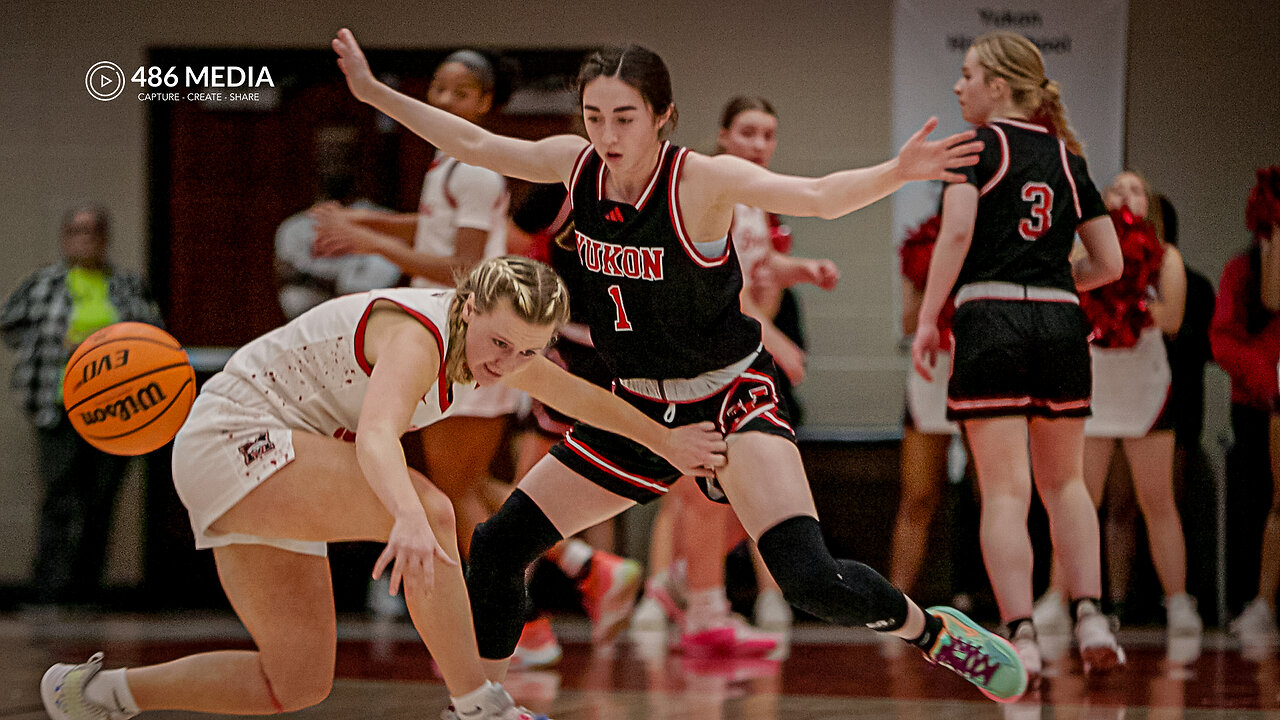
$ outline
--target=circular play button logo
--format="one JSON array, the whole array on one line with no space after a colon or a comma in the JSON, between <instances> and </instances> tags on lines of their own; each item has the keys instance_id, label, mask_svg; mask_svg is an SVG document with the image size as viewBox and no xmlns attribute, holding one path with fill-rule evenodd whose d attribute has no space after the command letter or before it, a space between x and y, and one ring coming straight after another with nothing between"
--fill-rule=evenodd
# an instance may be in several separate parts
<instances>
[{"instance_id":1,"label":"circular play button logo","mask_svg":"<svg viewBox=\"0 0 1280 720\"><path fill-rule=\"evenodd\" d=\"M85 81L86 87L91 96L100 101L110 101L122 93L125 85L125 77L120 67L109 61L102 61L93 65L86 75Z\"/></svg>"}]
</instances>

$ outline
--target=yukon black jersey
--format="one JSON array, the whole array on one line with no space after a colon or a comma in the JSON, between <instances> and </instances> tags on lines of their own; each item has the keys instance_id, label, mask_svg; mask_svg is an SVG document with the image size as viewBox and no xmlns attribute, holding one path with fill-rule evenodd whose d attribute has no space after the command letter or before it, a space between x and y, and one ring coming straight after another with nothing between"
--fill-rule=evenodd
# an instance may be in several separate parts
<instances>
[{"instance_id":1,"label":"yukon black jersey","mask_svg":"<svg viewBox=\"0 0 1280 720\"><path fill-rule=\"evenodd\" d=\"M1085 159L1066 150L1065 143L1041 126L1024 121L995 119L977 129L977 138L985 143L978 164L961 170L980 193L972 242L957 281L957 287L973 282L998 281L1075 291L1069 259L1077 227L1085 221L1108 214L1099 193L1088 175Z\"/></svg>"},{"instance_id":2,"label":"yukon black jersey","mask_svg":"<svg viewBox=\"0 0 1280 720\"><path fill-rule=\"evenodd\" d=\"M634 206L604 198L608 168L590 145L577 160L569 188L573 204L576 249L580 266L570 290L583 314L575 319L588 323L595 346L620 378L686 379L733 364L754 351L762 341L759 323L741 312L739 296L743 280L733 244L728 237L716 256L704 256L685 232L678 199L678 183L688 150L665 142L652 178Z\"/></svg>"}]
</instances>

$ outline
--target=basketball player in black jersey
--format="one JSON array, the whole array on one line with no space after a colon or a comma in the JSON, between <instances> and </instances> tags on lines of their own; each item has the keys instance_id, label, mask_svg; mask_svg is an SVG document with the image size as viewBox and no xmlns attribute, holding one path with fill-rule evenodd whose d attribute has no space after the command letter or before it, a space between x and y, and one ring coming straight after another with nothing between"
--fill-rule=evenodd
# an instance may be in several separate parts
<instances>
[{"instance_id":1,"label":"basketball player in black jersey","mask_svg":"<svg viewBox=\"0 0 1280 720\"><path fill-rule=\"evenodd\" d=\"M1098 523L1083 477L1084 418L1090 410L1091 375L1087 325L1075 294L1118 279L1123 264L1114 228L1065 119L1057 85L1046 78L1042 58L1034 44L1014 33L998 32L979 37L968 50L955 90L965 120L976 124L984 146L977 164L963 169L967 180L944 191L942 222L919 315L912 356L917 371L927 378L939 346L938 315L953 287L958 287L953 325L953 367L948 389L948 418L962 422L974 456L982 497L981 546L1001 615L1031 676L1039 675L1041 658L1032 624L1032 552L1026 526L1032 477L1048 512L1054 547L1063 563L1077 619L1076 634L1087 671L1109 669L1125 661L1108 622L1097 607L1101 591ZM1077 232L1086 251L1074 263L1069 259Z\"/></svg>"},{"instance_id":2,"label":"basketball player in black jersey","mask_svg":"<svg viewBox=\"0 0 1280 720\"><path fill-rule=\"evenodd\" d=\"M954 669L991 698L1008 702L1023 694L1027 676L1012 646L950 608L921 609L865 564L834 559L825 545L785 407L777 399L774 364L761 347L761 327L740 312L741 273L728 233L736 203L788 215L836 218L876 201L912 180L964 180L953 168L974 164L979 147L968 132L929 142L936 118L911 137L895 158L875 166L813 178L780 175L731 155L704 156L662 141L677 119L667 69L658 56L639 46L598 52L586 60L577 79L587 137L557 136L534 142L499 136L400 94L375 79L354 37L345 28L332 43L353 95L399 121L453 157L531 182L562 182L571 190L576 226L575 243L584 277L575 292L589 296L587 317L595 345L616 375L616 394L667 425L712 423L727 436L727 465L699 480L708 496L731 504L790 602L825 620L892 633L918 645L930 660ZM665 493L679 472L652 453L619 437L579 423L522 481L499 512L475 530L468 581L481 656L491 661L491 678L501 678L521 630L525 567L560 539Z\"/></svg>"}]
</instances>

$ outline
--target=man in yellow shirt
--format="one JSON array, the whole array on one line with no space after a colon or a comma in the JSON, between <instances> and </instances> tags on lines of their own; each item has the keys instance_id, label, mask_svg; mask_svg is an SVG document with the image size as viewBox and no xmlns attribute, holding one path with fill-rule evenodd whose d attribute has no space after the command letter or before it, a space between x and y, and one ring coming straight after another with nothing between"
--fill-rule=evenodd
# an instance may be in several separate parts
<instances>
[{"instance_id":1,"label":"man in yellow shirt","mask_svg":"<svg viewBox=\"0 0 1280 720\"><path fill-rule=\"evenodd\" d=\"M112 268L107 259L110 220L105 210L95 207L76 207L64 214L60 235L63 260L33 272L7 299L0 315L0 328L5 344L17 352L10 386L20 394L23 408L37 430L39 471L44 491L33 580L34 601L45 604L94 602L99 589L114 502L128 459L100 452L81 439L71 426L62 405L61 387L65 363L76 346L96 330L119 321L136 321L161 325L160 313L139 276Z\"/></svg>"}]
</instances>

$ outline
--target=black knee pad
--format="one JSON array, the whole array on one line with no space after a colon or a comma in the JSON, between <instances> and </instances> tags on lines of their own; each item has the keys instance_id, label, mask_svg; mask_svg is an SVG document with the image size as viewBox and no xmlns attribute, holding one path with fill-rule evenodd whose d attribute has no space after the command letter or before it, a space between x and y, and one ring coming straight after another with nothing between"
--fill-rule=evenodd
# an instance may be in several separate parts
<instances>
[{"instance_id":1,"label":"black knee pad","mask_svg":"<svg viewBox=\"0 0 1280 720\"><path fill-rule=\"evenodd\" d=\"M763 533L758 542L758 548L770 572L791 604L825 621L845 626L864 626L881 631L898 629L906 621L908 604L904 595L873 569L859 562L835 559L826 546L818 521L810 516L797 516L783 521Z\"/></svg>"},{"instance_id":2,"label":"black knee pad","mask_svg":"<svg viewBox=\"0 0 1280 720\"><path fill-rule=\"evenodd\" d=\"M477 526L473 534L466 577L480 655L486 659L505 659L513 654L527 614L526 568L563 538L538 505L517 488L493 517Z\"/></svg>"}]
</instances>

